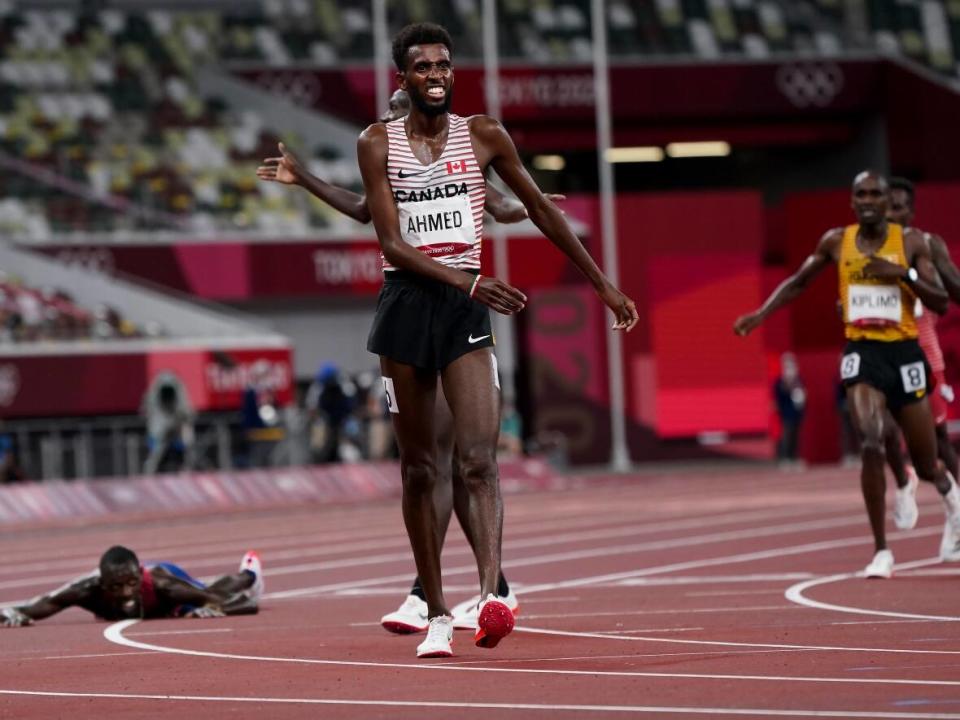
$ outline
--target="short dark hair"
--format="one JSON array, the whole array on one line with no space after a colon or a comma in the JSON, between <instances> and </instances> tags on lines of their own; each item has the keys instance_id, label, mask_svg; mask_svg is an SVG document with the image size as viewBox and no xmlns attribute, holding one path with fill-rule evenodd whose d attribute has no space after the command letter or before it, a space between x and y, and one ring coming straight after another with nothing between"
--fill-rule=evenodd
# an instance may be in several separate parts
<instances>
[{"instance_id":1,"label":"short dark hair","mask_svg":"<svg viewBox=\"0 0 960 720\"><path fill-rule=\"evenodd\" d=\"M127 565L131 563L139 566L139 561L135 553L131 550L123 546L116 545L108 549L100 558L99 565L101 575L105 574L111 569Z\"/></svg>"},{"instance_id":2,"label":"short dark hair","mask_svg":"<svg viewBox=\"0 0 960 720\"><path fill-rule=\"evenodd\" d=\"M900 190L906 193L911 207L914 207L915 197L915 186L911 181L903 177L891 177L889 181L889 186L890 190Z\"/></svg>"},{"instance_id":3,"label":"short dark hair","mask_svg":"<svg viewBox=\"0 0 960 720\"><path fill-rule=\"evenodd\" d=\"M410 47L417 45L432 44L440 44L445 45L452 56L453 46L451 36L445 28L437 24L431 23L417 23L405 26L394 38L392 46L393 59L398 70L403 73L406 69L407 53Z\"/></svg>"}]
</instances>

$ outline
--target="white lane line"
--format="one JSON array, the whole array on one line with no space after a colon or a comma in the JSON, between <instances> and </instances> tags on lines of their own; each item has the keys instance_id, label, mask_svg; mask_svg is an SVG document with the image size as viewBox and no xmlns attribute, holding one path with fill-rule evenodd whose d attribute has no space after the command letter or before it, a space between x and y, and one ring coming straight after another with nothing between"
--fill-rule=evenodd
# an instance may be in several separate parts
<instances>
[{"instance_id":1,"label":"white lane line","mask_svg":"<svg viewBox=\"0 0 960 720\"><path fill-rule=\"evenodd\" d=\"M717 532L706 535L650 541L535 556L504 562L504 567L518 567L651 550L657 550L752 537L759 537L788 532L792 529L798 532L810 529L824 529L863 522L859 516L844 515L836 518L821 519L791 524L777 524L744 530ZM397 539L397 550L370 555L364 551L384 549L384 539L354 543L337 542L333 552L330 544L302 547L286 552L272 552L266 556L266 560L298 558L351 551L361 553L336 559L281 566L269 565L267 571L271 577L372 565L411 564L409 572L402 576L389 576L401 580L410 580L414 571L409 547L402 547ZM507 541L504 546L509 554L523 548L550 547L571 543L646 535L654 532L704 528L704 518L699 518L651 523L647 525L585 530ZM0 580L0 590L56 584L62 584L65 580L60 574ZM772 520L786 516L782 510L775 513L735 513L733 519L718 522L711 517L711 525L742 521L746 519ZM174 561L188 569L213 564L210 559L198 562L180 557ZM476 573L475 563L444 570L445 575ZM447 556L473 556L466 544L446 549ZM296 596L289 593L275 593L264 596L270 600ZM143 560L150 560L163 556L155 553L137 552ZM235 558L217 558L217 563L223 565L234 562ZM369 580L352 585L356 587L365 587L371 584ZM199 578L208 582L214 578L207 576ZM343 583L338 583L336 589L343 589ZM77 572L89 571L89 566Z\"/></svg>"},{"instance_id":2,"label":"white lane line","mask_svg":"<svg viewBox=\"0 0 960 720\"><path fill-rule=\"evenodd\" d=\"M249 661L334 666L395 668L420 670L499 672L506 673L574 676L690 679L788 682L792 683L863 684L875 684L960 687L960 680L930 680L750 675L624 671L602 671L483 667L462 667L436 663L391 663L284 657L233 654L171 647L140 642L123 636L123 631L140 620L126 620L115 623L104 630L104 638L110 642L127 647L187 656ZM799 650L834 650L913 654L960 654L960 651L895 650L889 649L738 643L610 636L593 633L571 633L518 627L517 630L536 633L577 637L591 637L624 641L646 641L688 644Z\"/></svg>"},{"instance_id":3,"label":"white lane line","mask_svg":"<svg viewBox=\"0 0 960 720\"><path fill-rule=\"evenodd\" d=\"M176 558L176 562L194 567L229 564L235 561L235 555L210 557L216 553L231 552L241 547L255 547L271 561L300 558L313 555L340 554L350 551L382 550L385 545L394 545L399 551L408 545L400 525L397 533L384 531L377 537L371 539L369 530L352 534L323 532L304 534L288 533L251 536L213 543L207 543L202 546L177 544L156 545L138 544L135 548L142 559ZM759 522L788 517L795 520L797 513L791 510L765 508L694 517L686 516L638 525L635 518L602 516L568 517L549 522L513 520L505 546L512 548L555 544L554 533L544 539L544 531L566 530L565 536L571 541L651 534L660 532L702 528L708 519L711 526L745 522ZM91 557L98 555L102 550L80 552L65 560L63 550L59 549L55 560L0 567L0 576L32 571L69 570L80 573L89 569ZM289 550L275 550L270 548L296 546ZM537 533L531 537L523 537L528 533Z\"/></svg>"},{"instance_id":4,"label":"white lane line","mask_svg":"<svg viewBox=\"0 0 960 720\"><path fill-rule=\"evenodd\" d=\"M718 650L716 651L679 652L644 653L616 655L584 656L574 657L520 658L513 658L497 660L481 660L454 662L444 661L444 667L478 665L487 665L494 666L508 664L523 665L529 663L537 663L557 661L612 659L665 658L680 657L689 657L704 658L715 655L725 657L732 657L740 655L755 655L783 653L783 650ZM796 650L795 652L816 652L812 650ZM884 669L893 670L898 668L889 667ZM944 667L939 664L931 667Z\"/></svg>"},{"instance_id":5,"label":"white lane line","mask_svg":"<svg viewBox=\"0 0 960 720\"><path fill-rule=\"evenodd\" d=\"M740 597L751 595L757 595L782 594L782 588L772 588L770 589L759 589L735 591L703 591L685 592L682 596L689 597L723 597L727 596Z\"/></svg>"},{"instance_id":6,"label":"white lane line","mask_svg":"<svg viewBox=\"0 0 960 720\"><path fill-rule=\"evenodd\" d=\"M19 657L15 658L16 662L35 660L61 660L84 659L128 656L139 655L156 655L156 651L124 651L126 652L103 653L94 653L70 655L54 655L39 657ZM8 662L15 659L11 657Z\"/></svg>"},{"instance_id":7,"label":"white lane line","mask_svg":"<svg viewBox=\"0 0 960 720\"><path fill-rule=\"evenodd\" d=\"M522 613L523 621L535 619L556 619L590 617L614 617L656 615L673 615L706 614L733 612L786 611L798 609L788 604L745 606L731 607L712 607L687 609L677 608L631 611L600 611L576 613L550 613L532 614Z\"/></svg>"},{"instance_id":8,"label":"white lane line","mask_svg":"<svg viewBox=\"0 0 960 720\"><path fill-rule=\"evenodd\" d=\"M670 643L675 644L734 647L766 648L788 650L812 650L904 654L960 655L960 650L939 650L833 646L769 643L701 640L644 636L640 637L622 636L597 632L580 632L528 627L518 625L514 631L548 635L584 638L601 638L611 640L637 642Z\"/></svg>"},{"instance_id":9,"label":"white lane line","mask_svg":"<svg viewBox=\"0 0 960 720\"><path fill-rule=\"evenodd\" d=\"M619 635L649 632L662 632L666 633L673 632L679 632L702 631L707 629L704 626L694 627L681 627L638 629L621 629L606 631L597 631L601 634L608 634Z\"/></svg>"},{"instance_id":10,"label":"white lane line","mask_svg":"<svg viewBox=\"0 0 960 720\"><path fill-rule=\"evenodd\" d=\"M869 544L870 539L862 535L852 537L795 545L784 546L765 550L669 564L622 572L586 577L571 580L525 586L524 591L525 595L559 589L613 582L647 576L706 567L719 566L730 564L824 551L853 546ZM911 532L913 537L924 535L939 535L942 531L936 527Z\"/></svg>"},{"instance_id":11,"label":"white lane line","mask_svg":"<svg viewBox=\"0 0 960 720\"><path fill-rule=\"evenodd\" d=\"M507 569L552 563L645 552L691 546L711 545L721 542L782 535L797 532L841 527L852 524L862 524L862 517L852 515L841 518L784 524L744 530L730 531L616 546L605 546L584 550L536 556L504 561L501 565ZM850 538L774 548L768 550L679 563L550 583L532 584L524 587L524 595L565 588L634 579L639 577L754 560L867 544L869 540L865 535ZM409 575L403 574L279 591L264 594L264 599L289 599L398 582L408 579ZM475 563L444 569L444 577L477 572ZM939 528L928 528L923 530L910 531L912 537L939 534ZM895 532L891 538L900 536Z\"/></svg>"},{"instance_id":12,"label":"white lane line","mask_svg":"<svg viewBox=\"0 0 960 720\"><path fill-rule=\"evenodd\" d=\"M784 594L787 600L799 605L817 609L846 613L917 620L956 622L960 621L960 616L952 616L932 615L887 611L821 602L808 597L804 594L807 589L823 585L857 578L861 582L868 582L862 578L862 573L847 573L821 577L795 584L787 589ZM912 569L941 563L940 558L930 558L894 566L895 571L902 569ZM872 582L884 582L882 579Z\"/></svg>"},{"instance_id":13,"label":"white lane line","mask_svg":"<svg viewBox=\"0 0 960 720\"><path fill-rule=\"evenodd\" d=\"M219 628L215 629L176 630L170 631L154 631L129 633L129 636L145 637L148 636L183 635L192 635L218 633L231 633L235 631L231 628Z\"/></svg>"},{"instance_id":14,"label":"white lane line","mask_svg":"<svg viewBox=\"0 0 960 720\"><path fill-rule=\"evenodd\" d=\"M650 586L700 584L749 583L757 582L793 580L803 580L815 577L814 573L804 572L795 572L791 573L732 575L677 576L672 577L651 579L643 578L624 580L618 584L624 586Z\"/></svg>"},{"instance_id":15,"label":"white lane line","mask_svg":"<svg viewBox=\"0 0 960 720\"><path fill-rule=\"evenodd\" d=\"M724 708L628 705L595 705L414 701L343 699L188 695L33 691L0 689L1 695L35 697L138 700L150 700L186 702L246 703L408 708L522 710L528 711L584 713L589 712L674 714L783 717L862 718L881 720L960 720L960 714L942 713L881 712L831 710L792 710L753 708Z\"/></svg>"}]
</instances>

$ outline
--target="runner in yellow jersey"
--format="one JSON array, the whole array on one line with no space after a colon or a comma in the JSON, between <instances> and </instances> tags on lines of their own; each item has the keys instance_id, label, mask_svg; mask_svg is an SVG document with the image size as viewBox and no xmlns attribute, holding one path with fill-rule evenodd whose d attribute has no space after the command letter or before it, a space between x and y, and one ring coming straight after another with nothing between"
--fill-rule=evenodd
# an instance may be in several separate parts
<instances>
[{"instance_id":1,"label":"runner in yellow jersey","mask_svg":"<svg viewBox=\"0 0 960 720\"><path fill-rule=\"evenodd\" d=\"M903 432L920 478L934 484L944 500L946 519L941 555L944 560L960 560L960 490L937 456L937 438L928 399L929 366L919 346L913 308L916 297L938 314L946 310L948 298L938 281L923 234L886 221L889 192L885 177L866 170L854 179L851 204L859 224L826 232L815 250L794 274L781 283L759 309L737 319L733 328L738 335L746 335L761 324L770 313L797 298L830 262L838 264L839 286L847 344L841 363L841 376L848 393L853 421L861 440L861 487L875 542L875 556L864 572L867 577L891 577L895 558L886 545L885 524L884 442L886 409L892 412Z\"/></svg>"}]
</instances>

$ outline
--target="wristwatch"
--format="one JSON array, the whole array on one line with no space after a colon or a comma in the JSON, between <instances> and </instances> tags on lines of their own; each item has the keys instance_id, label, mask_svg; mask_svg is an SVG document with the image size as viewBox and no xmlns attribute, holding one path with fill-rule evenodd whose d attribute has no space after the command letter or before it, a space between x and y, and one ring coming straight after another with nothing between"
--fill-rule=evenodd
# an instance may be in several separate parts
<instances>
[{"instance_id":1,"label":"wristwatch","mask_svg":"<svg viewBox=\"0 0 960 720\"><path fill-rule=\"evenodd\" d=\"M913 285L919 278L918 272L915 267L911 267L907 269L907 273L904 279L909 285Z\"/></svg>"}]
</instances>

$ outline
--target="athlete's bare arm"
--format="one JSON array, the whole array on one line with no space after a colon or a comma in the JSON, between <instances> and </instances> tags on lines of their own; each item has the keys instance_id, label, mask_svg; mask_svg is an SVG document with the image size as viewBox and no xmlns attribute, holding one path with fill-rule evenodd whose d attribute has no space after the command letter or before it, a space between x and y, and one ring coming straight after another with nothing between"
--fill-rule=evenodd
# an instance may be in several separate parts
<instances>
[{"instance_id":1,"label":"athlete's bare arm","mask_svg":"<svg viewBox=\"0 0 960 720\"><path fill-rule=\"evenodd\" d=\"M192 605L198 609L188 614L200 617L240 614L248 614L256 611L256 604L249 601L242 593L226 598L209 590L200 588L171 574L167 570L158 567L151 570L157 593L169 599L172 605Z\"/></svg>"},{"instance_id":2,"label":"athlete's bare arm","mask_svg":"<svg viewBox=\"0 0 960 720\"><path fill-rule=\"evenodd\" d=\"M529 217L525 206L518 200L502 193L488 183L486 187L485 209L498 223L509 224L521 222ZM552 202L558 202L566 199L565 195L546 193L543 196Z\"/></svg>"},{"instance_id":3,"label":"athlete's bare arm","mask_svg":"<svg viewBox=\"0 0 960 720\"><path fill-rule=\"evenodd\" d=\"M541 232L569 258L590 281L605 304L614 312L616 319L614 329L632 330L638 320L638 314L634 303L610 283L566 222L562 214L543 194L523 166L511 137L499 122L487 116L478 115L470 118L469 123L474 150L482 169L491 166L516 195L525 207L531 219Z\"/></svg>"},{"instance_id":4,"label":"athlete's bare arm","mask_svg":"<svg viewBox=\"0 0 960 720\"><path fill-rule=\"evenodd\" d=\"M386 127L380 122L367 128L360 136L358 143L358 160L370 211L384 257L394 267L420 274L469 292L476 278L473 274L445 266L404 242L400 234L398 213L387 175L387 151L388 147ZM522 310L527 298L518 290L494 278L485 277L482 289L478 284L474 297L498 312L509 315Z\"/></svg>"},{"instance_id":5,"label":"athlete's bare arm","mask_svg":"<svg viewBox=\"0 0 960 720\"><path fill-rule=\"evenodd\" d=\"M766 317L779 308L791 302L804 292L811 281L830 264L837 261L843 236L843 229L832 229L823 235L813 253L807 257L798 269L789 277L779 284L759 309L738 318L734 324L734 332L741 336L747 335L762 323Z\"/></svg>"},{"instance_id":6,"label":"athlete's bare arm","mask_svg":"<svg viewBox=\"0 0 960 720\"><path fill-rule=\"evenodd\" d=\"M42 620L70 607L81 605L90 589L83 581L78 581L41 596L22 606L5 608L0 613L0 625L8 627L31 625L37 620Z\"/></svg>"},{"instance_id":7,"label":"athlete's bare arm","mask_svg":"<svg viewBox=\"0 0 960 720\"><path fill-rule=\"evenodd\" d=\"M931 259L939 277L951 300L956 303L960 304L960 270L953 262L946 244L941 236L933 234L927 234L929 244Z\"/></svg>"},{"instance_id":8,"label":"athlete's bare arm","mask_svg":"<svg viewBox=\"0 0 960 720\"><path fill-rule=\"evenodd\" d=\"M286 148L281 142L278 147L281 153L280 157L266 158L256 172L257 176L263 180L292 185L299 185L318 198L343 214L361 223L367 223L371 220L365 197L346 189L330 184L310 173L295 155Z\"/></svg>"},{"instance_id":9,"label":"athlete's bare arm","mask_svg":"<svg viewBox=\"0 0 960 720\"><path fill-rule=\"evenodd\" d=\"M940 314L944 314L948 308L949 300L947 293L941 285L932 261L930 249L921 231L910 228L904 231L904 248L909 265L916 268L920 279L908 285L926 307ZM864 267L864 273L879 279L900 281L906 284L908 268L874 256Z\"/></svg>"},{"instance_id":10,"label":"athlete's bare arm","mask_svg":"<svg viewBox=\"0 0 960 720\"><path fill-rule=\"evenodd\" d=\"M365 225L371 221L371 217L365 196L327 182L310 173L293 153L280 142L279 147L282 156L263 159L264 164L257 168L256 174L262 180L284 184L301 186L313 195L343 214ZM485 209L498 223L508 224L520 222L528 218L527 213L522 203L505 195L489 185L486 186ZM564 200L566 196L557 194L546 194L547 198L555 202Z\"/></svg>"}]
</instances>

